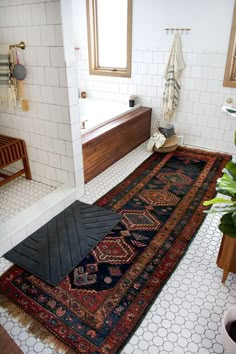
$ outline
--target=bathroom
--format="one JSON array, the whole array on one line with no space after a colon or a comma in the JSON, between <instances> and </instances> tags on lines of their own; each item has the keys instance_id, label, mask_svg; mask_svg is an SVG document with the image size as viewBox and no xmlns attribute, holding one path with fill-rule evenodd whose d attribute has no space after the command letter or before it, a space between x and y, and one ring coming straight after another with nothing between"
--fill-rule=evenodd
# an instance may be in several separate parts
<instances>
[{"instance_id":1,"label":"bathroom","mask_svg":"<svg viewBox=\"0 0 236 354\"><path fill-rule=\"evenodd\" d=\"M133 0L132 29L132 70L130 78L119 78L93 75L89 74L86 27L86 0L5 0L0 2L0 44L14 44L24 40L27 48L20 53L20 60L27 68L27 75L24 85L25 96L30 100L30 112L24 113L18 106L14 112L7 110L0 113L0 133L21 138L26 141L33 181L40 183L40 188L35 184L34 190L39 189L40 198L46 198L25 214L23 224L21 216L12 227L6 215L5 223L0 224L0 237L8 232L12 238L10 242L4 237L1 246L1 254L32 232L76 199L82 197L85 189L84 180L79 97L82 90L86 91L88 99L111 100L128 105L129 95L138 96L140 105L152 108L152 133L156 131L157 121L161 122L161 109L164 83L163 76L173 38L171 31L167 32L164 28L191 28L190 32L180 33L186 67L183 73L180 104L174 122L177 133L182 136L186 145L235 154L235 148L232 133L236 127L236 120L221 111L221 106L231 97L236 106L236 92L234 88L223 87L222 83L224 75L234 2L233 0L215 0L197 1L179 0L177 6L175 0ZM171 349L172 337L167 341L150 333L151 324L155 325L155 315L151 313L123 353L159 352L175 352ZM51 348L43 346L39 340L30 335L25 339L21 339L18 326L9 315L7 328L24 352L54 353ZM90 183L94 201L113 187L110 183L115 173L121 180L126 176L121 174L122 165L117 166L114 174L104 176L102 195L99 195L100 184ZM213 341L203 334L205 341L200 340L199 353L221 353L221 344L217 330ZM128 174L133 171L139 164L134 155L124 164ZM192 340L183 336L182 341L187 343L190 353ZM162 296L163 306L157 311L164 312L166 299ZM186 353L178 341L179 350L176 354ZM142 158L148 156L143 145ZM215 345L214 349L208 346L209 340ZM168 295L168 286L163 293ZM229 298L229 304L236 301ZM24 192L19 199L24 199ZM147 342L151 349L146 349ZM173 333L167 327L167 332ZM72 21L75 25L72 29Z\"/></svg>"}]
</instances>

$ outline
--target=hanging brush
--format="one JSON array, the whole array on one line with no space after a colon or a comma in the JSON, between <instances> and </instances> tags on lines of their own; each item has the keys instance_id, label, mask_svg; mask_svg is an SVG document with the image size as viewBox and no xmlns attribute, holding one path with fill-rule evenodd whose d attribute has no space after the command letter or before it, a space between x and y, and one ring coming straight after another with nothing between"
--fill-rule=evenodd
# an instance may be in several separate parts
<instances>
[{"instance_id":1,"label":"hanging brush","mask_svg":"<svg viewBox=\"0 0 236 354\"><path fill-rule=\"evenodd\" d=\"M23 81L25 78L27 73L26 69L23 65L19 63L19 58L17 50L16 51L16 64L13 71L13 75L16 79L18 82L19 93L20 105L22 109L23 112L28 112L30 108L28 99L24 97L24 85Z\"/></svg>"}]
</instances>

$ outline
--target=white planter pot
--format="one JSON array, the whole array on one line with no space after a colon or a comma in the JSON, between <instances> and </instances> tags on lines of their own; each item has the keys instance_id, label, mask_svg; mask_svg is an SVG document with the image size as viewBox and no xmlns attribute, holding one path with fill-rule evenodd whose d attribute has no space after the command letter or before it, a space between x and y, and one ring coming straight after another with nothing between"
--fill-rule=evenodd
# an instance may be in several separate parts
<instances>
[{"instance_id":1,"label":"white planter pot","mask_svg":"<svg viewBox=\"0 0 236 354\"><path fill-rule=\"evenodd\" d=\"M223 344L227 354L235 354L236 352L236 342L233 341L226 330L231 322L236 321L236 305L225 312L222 322L222 327Z\"/></svg>"}]
</instances>

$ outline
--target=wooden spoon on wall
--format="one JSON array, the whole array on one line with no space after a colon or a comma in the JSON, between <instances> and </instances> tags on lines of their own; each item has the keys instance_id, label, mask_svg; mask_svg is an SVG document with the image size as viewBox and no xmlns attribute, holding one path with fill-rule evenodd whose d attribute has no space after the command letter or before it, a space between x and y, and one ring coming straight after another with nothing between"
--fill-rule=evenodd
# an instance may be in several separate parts
<instances>
[{"instance_id":1,"label":"wooden spoon on wall","mask_svg":"<svg viewBox=\"0 0 236 354\"><path fill-rule=\"evenodd\" d=\"M24 97L24 85L23 81L18 81L19 92L20 104L21 107L23 112L28 112L30 109L29 103L28 99Z\"/></svg>"}]
</instances>

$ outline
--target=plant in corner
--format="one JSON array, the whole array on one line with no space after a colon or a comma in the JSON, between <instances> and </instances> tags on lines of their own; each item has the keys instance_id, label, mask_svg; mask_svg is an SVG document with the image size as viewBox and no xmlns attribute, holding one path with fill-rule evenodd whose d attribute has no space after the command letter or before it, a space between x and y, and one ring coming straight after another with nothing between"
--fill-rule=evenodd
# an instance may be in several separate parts
<instances>
[{"instance_id":1,"label":"plant in corner","mask_svg":"<svg viewBox=\"0 0 236 354\"><path fill-rule=\"evenodd\" d=\"M208 206L213 205L211 209L204 212L209 213L221 213L223 214L220 220L219 228L222 233L232 237L236 238L236 163L230 160L226 165L222 172L223 172L223 176L217 180L216 191L223 195L223 197L219 196L203 203L204 206Z\"/></svg>"},{"instance_id":2,"label":"plant in corner","mask_svg":"<svg viewBox=\"0 0 236 354\"><path fill-rule=\"evenodd\" d=\"M221 213L223 214L220 220L219 229L222 233L232 237L236 238L236 163L231 160L226 165L222 172L223 172L223 176L217 180L216 191L227 197L228 198L222 197L217 197L203 203L204 206L208 206L213 205L213 206L210 210L204 211L207 213ZM236 130L234 133L234 143L236 146Z\"/></svg>"},{"instance_id":3,"label":"plant in corner","mask_svg":"<svg viewBox=\"0 0 236 354\"><path fill-rule=\"evenodd\" d=\"M203 203L204 206L208 206L212 205L212 208L204 212L208 213L219 213L223 214L220 220L219 229L224 235L224 237L235 238L236 240L236 163L232 161L229 161L223 170L223 176L217 180L216 191L222 195L212 199ZM236 353L236 307L234 306L226 311L222 323L222 331L224 346L228 353ZM227 254L225 261L228 265L230 261L227 258L228 254ZM222 283L226 279L223 274L223 278ZM236 146L236 132L234 137L235 141Z\"/></svg>"}]
</instances>

